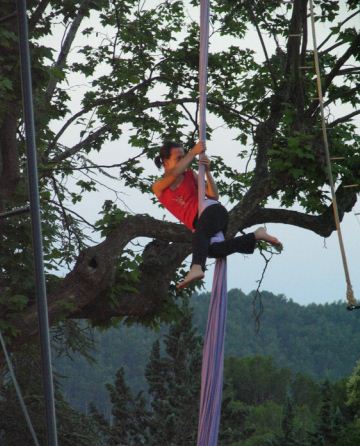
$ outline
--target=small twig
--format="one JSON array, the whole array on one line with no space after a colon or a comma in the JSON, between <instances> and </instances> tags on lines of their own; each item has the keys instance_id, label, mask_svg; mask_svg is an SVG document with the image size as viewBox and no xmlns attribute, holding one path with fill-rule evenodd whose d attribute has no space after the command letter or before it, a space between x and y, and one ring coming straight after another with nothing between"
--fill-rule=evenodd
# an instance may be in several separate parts
<instances>
[{"instance_id":1,"label":"small twig","mask_svg":"<svg viewBox=\"0 0 360 446\"><path fill-rule=\"evenodd\" d=\"M192 116L190 112L185 106L184 104L181 104L182 108L184 109L190 120L195 126L197 129L198 125L196 121Z\"/></svg>"},{"instance_id":2,"label":"small twig","mask_svg":"<svg viewBox=\"0 0 360 446\"><path fill-rule=\"evenodd\" d=\"M322 51L321 54L324 54L329 52L347 43L348 42L343 42L341 41L336 43L330 47Z\"/></svg>"},{"instance_id":3,"label":"small twig","mask_svg":"<svg viewBox=\"0 0 360 446\"><path fill-rule=\"evenodd\" d=\"M63 208L68 212L69 212L73 214L80 220L87 225L95 230L98 229L93 224L88 221L83 217L79 214L71 209L70 209L63 205ZM59 203L54 200L49 200L49 202L57 206L58 207L60 207Z\"/></svg>"},{"instance_id":4,"label":"small twig","mask_svg":"<svg viewBox=\"0 0 360 446\"><path fill-rule=\"evenodd\" d=\"M8 211L4 212L0 214L0 219L9 217L17 215L20 215L25 213L29 213L30 209L30 206L25 206L23 207L18 208Z\"/></svg>"},{"instance_id":5,"label":"small twig","mask_svg":"<svg viewBox=\"0 0 360 446\"><path fill-rule=\"evenodd\" d=\"M359 14L360 10L357 11L348 17L342 22L339 23L338 26L341 27L347 22L351 19L356 15ZM334 35L334 31L332 31L324 40L318 47L317 49L320 50L321 47Z\"/></svg>"},{"instance_id":6,"label":"small twig","mask_svg":"<svg viewBox=\"0 0 360 446\"><path fill-rule=\"evenodd\" d=\"M260 328L260 320L262 315L264 311L264 308L262 300L262 296L260 290L265 274L267 268L273 256L272 252L270 258L268 258L264 255L263 250L260 249L260 253L262 257L263 257L265 261L265 265L260 278L257 282L258 284L255 294L253 298L253 313L255 325L255 330L258 335Z\"/></svg>"},{"instance_id":7,"label":"small twig","mask_svg":"<svg viewBox=\"0 0 360 446\"><path fill-rule=\"evenodd\" d=\"M0 23L4 22L8 20L17 16L17 12L15 11L12 13L7 15L0 18Z\"/></svg>"},{"instance_id":8,"label":"small twig","mask_svg":"<svg viewBox=\"0 0 360 446\"><path fill-rule=\"evenodd\" d=\"M251 19L255 27L262 47L265 57L268 68L272 81L274 89L277 90L277 84L275 76L273 72L272 68L268 54L263 38L254 13L252 7L247 8L248 12L249 11Z\"/></svg>"},{"instance_id":9,"label":"small twig","mask_svg":"<svg viewBox=\"0 0 360 446\"><path fill-rule=\"evenodd\" d=\"M114 64L116 51L117 42L120 32L120 22L118 10L117 10L115 2L113 0L114 11L115 9L115 16L116 20L117 30L113 45L113 50L112 61Z\"/></svg>"},{"instance_id":10,"label":"small twig","mask_svg":"<svg viewBox=\"0 0 360 446\"><path fill-rule=\"evenodd\" d=\"M68 238L68 246L71 246L72 233L74 235L77 240L79 249L80 249L81 245L81 241L76 231L72 231L68 216L62 202L62 200L60 196L60 192L57 185L56 179L53 177L51 177L52 182L54 191L57 198L58 202L63 218L64 225L67 231L68 235L67 240ZM70 266L67 261L66 262L69 269L71 267Z\"/></svg>"}]
</instances>

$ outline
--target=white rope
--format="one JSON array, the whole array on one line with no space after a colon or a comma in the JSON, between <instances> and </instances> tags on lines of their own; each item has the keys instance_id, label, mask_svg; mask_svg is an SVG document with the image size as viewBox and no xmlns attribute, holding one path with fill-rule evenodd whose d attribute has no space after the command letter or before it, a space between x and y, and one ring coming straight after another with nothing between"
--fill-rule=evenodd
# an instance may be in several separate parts
<instances>
[{"instance_id":1,"label":"white rope","mask_svg":"<svg viewBox=\"0 0 360 446\"><path fill-rule=\"evenodd\" d=\"M9 372L13 382L21 407L29 429L32 437L36 446L41 446L38 440L30 418L29 414L22 395L20 387L17 381L10 357L7 351L6 345L1 332L0 333L0 340Z\"/></svg>"},{"instance_id":2,"label":"white rope","mask_svg":"<svg viewBox=\"0 0 360 446\"><path fill-rule=\"evenodd\" d=\"M317 81L318 97L320 108L322 129L328 176L332 198L333 211L342 259L347 286L346 296L349 307L353 307L357 305L353 292L347 261L346 254L341 231L337 202L334 183L332 172L331 162L329 148L327 132L325 119L322 86L317 46L313 0L310 0L310 13L314 52L314 58Z\"/></svg>"}]
</instances>

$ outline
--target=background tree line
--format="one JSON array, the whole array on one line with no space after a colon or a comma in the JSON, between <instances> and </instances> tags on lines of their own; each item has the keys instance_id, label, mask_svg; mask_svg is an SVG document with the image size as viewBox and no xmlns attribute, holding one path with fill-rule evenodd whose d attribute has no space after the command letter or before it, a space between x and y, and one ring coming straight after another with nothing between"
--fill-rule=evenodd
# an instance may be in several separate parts
<instances>
[{"instance_id":1,"label":"background tree line","mask_svg":"<svg viewBox=\"0 0 360 446\"><path fill-rule=\"evenodd\" d=\"M265 307L260 324L260 333L256 333L253 312L253 293L246 295L239 290L231 290L228 294L228 315L226 332L225 357L244 357L257 355L271 357L276 365L290 369L294 372L304 373L316 379L326 379L335 380L349 375L360 355L360 333L358 329L360 313L346 311L344 303L301 306L283 296L262 291L262 299ZM162 325L159 334L147 327L137 326L124 327L120 326L104 331L96 330L92 332L96 348L90 352L97 363L89 363L85 358L78 355L72 361L64 355L55 361L56 371L68 377L62 381L66 398L77 408L84 411L91 400L105 413L109 414L109 399L105 391L105 383L111 381L117 369L123 367L127 382L133 391L138 391L148 388L144 379L144 371L151 345L157 338L163 339L168 327ZM194 313L194 325L200 336L205 332L208 305L210 297L209 292L192 296L191 303ZM78 380L79 372L82 378Z\"/></svg>"},{"instance_id":2,"label":"background tree line","mask_svg":"<svg viewBox=\"0 0 360 446\"><path fill-rule=\"evenodd\" d=\"M75 374L71 387L62 380L62 386L57 385L57 401L61 441L65 444L116 445L128 446L168 444L174 446L190 446L196 442L200 381L202 338L192 321L193 308L184 304L177 322L170 324L169 329L146 341L152 346L145 352L137 349L148 334L137 327L138 335L131 340L120 333L122 340L106 336L108 350L104 354L125 362L108 378L108 364L102 363L104 357L98 358L99 363L93 366L96 378L86 382L91 375L77 360L72 370ZM350 372L340 378L329 380L326 374L316 376L279 364L279 358L257 353L250 355L245 348L243 356L226 356L220 446L313 446L317 445L356 446L360 438L360 363L347 362ZM11 383L8 383L1 395L0 410L0 430L6 440L6 445L31 444ZM39 371L28 374L29 361L15 364L38 431L43 435L42 404L39 394ZM266 292L267 304L276 308L288 328L292 327L291 317L295 303ZM340 304L303 307L303 323L310 322L309 314L304 315L309 308L314 310L313 318L320 309L327 320L327 307L338 314L337 329L339 334L342 328L341 315L345 310ZM145 380L141 384L132 375L131 357L124 358L121 343L128 356L130 351L141 356ZM252 295L239 297L239 290L232 290L229 309L235 311L230 319L236 319L236 303L245 301L250 310ZM80 403L81 412L68 404L77 389L79 396L86 400L86 410ZM195 296L196 311L207 306L208 295ZM327 347L335 358L334 364L338 363L338 345L328 342ZM102 385L108 396L108 400L97 398ZM246 338L237 335L237 344L246 344ZM262 330L269 329L265 311ZM313 348L305 343L311 340L306 337L303 341L304 349ZM293 338L296 328L286 333L288 338ZM333 375L342 375L343 368L333 371ZM248 327L254 337L254 327ZM359 322L354 319L350 324ZM60 365L65 369L66 363Z\"/></svg>"}]
</instances>

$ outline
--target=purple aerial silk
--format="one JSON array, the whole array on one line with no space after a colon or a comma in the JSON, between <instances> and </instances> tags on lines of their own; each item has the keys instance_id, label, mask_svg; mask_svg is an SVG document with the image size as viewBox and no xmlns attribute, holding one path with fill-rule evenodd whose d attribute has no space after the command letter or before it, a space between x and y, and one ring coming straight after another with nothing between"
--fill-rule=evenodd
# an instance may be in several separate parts
<instances>
[{"instance_id":1,"label":"purple aerial silk","mask_svg":"<svg viewBox=\"0 0 360 446\"><path fill-rule=\"evenodd\" d=\"M217 444L220 421L222 396L224 345L227 303L226 258L216 260L208 318L203 350L200 407L197 446L216 446ZM201 0L200 7L200 50L199 73L199 137L200 141L206 141L206 93L209 37L209 0ZM199 181L198 185L199 195L199 215L209 203L205 199L205 167L199 164ZM211 243L224 240L224 234L218 233L211 239Z\"/></svg>"}]
</instances>

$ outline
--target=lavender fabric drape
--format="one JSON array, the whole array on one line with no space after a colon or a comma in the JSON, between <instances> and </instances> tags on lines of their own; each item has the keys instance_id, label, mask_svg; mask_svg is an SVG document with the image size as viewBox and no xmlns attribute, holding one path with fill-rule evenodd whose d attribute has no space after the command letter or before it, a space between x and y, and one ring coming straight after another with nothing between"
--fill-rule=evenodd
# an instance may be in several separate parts
<instances>
[{"instance_id":1,"label":"lavender fabric drape","mask_svg":"<svg viewBox=\"0 0 360 446\"><path fill-rule=\"evenodd\" d=\"M216 446L217 444L220 421L222 396L224 345L227 304L226 258L217 259L214 274L211 298L209 309L207 327L205 336L203 352L200 406L197 446ZM209 0L201 0L200 7L200 49L199 72L199 141L206 141L206 96L209 32ZM199 216L209 203L205 199L205 166L199 165L198 185L199 195ZM218 233L211 239L212 243L224 240L224 234Z\"/></svg>"}]
</instances>

